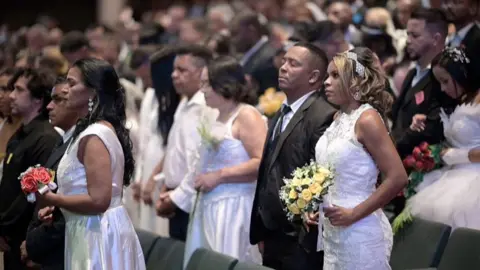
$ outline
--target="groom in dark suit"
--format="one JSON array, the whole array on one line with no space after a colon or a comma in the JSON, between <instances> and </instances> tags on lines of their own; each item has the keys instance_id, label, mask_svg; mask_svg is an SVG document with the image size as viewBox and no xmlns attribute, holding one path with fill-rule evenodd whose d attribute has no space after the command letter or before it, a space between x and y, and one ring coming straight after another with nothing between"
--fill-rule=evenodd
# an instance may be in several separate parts
<instances>
[{"instance_id":1,"label":"groom in dark suit","mask_svg":"<svg viewBox=\"0 0 480 270\"><path fill-rule=\"evenodd\" d=\"M297 168L305 165L315 158L315 147L317 142L332 121L335 110L325 99L320 91L326 74L328 62L325 52L310 44L304 43L293 46L285 55L279 73L279 87L288 97L271 122L259 171L258 182L252 212L250 235L250 243L263 246L263 264L274 269L290 270L299 269L321 269L323 262L323 253L316 253L316 243L318 232L316 226L311 226L307 231L300 220L292 223L287 220L279 195L280 188L284 185L283 178L290 177L292 172Z\"/></svg>"},{"instance_id":2,"label":"groom in dark suit","mask_svg":"<svg viewBox=\"0 0 480 270\"><path fill-rule=\"evenodd\" d=\"M51 222L45 223L38 219L38 211L42 206L40 201L36 206L31 223L28 228L26 239L21 247L22 254L22 258L40 265L42 270L60 270L64 269L64 249L65 221L60 209L55 208L52 213ZM66 107L66 97L67 93L64 90L65 82L64 78L58 78L51 95L52 99L47 107L51 124L65 131L62 140L53 151L44 166L56 171L59 163L67 148L78 118L77 112L70 110Z\"/></svg>"}]
</instances>

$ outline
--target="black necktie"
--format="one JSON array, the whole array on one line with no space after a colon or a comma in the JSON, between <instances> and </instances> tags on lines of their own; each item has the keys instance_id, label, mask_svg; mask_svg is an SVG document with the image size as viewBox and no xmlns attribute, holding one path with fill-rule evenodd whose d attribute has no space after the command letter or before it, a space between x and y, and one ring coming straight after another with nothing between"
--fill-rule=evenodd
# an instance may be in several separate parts
<instances>
[{"instance_id":1,"label":"black necktie","mask_svg":"<svg viewBox=\"0 0 480 270\"><path fill-rule=\"evenodd\" d=\"M274 131L273 138L274 141L277 140L282 131L283 123L285 115L289 113L291 110L290 106L286 105L283 105L280 116Z\"/></svg>"}]
</instances>

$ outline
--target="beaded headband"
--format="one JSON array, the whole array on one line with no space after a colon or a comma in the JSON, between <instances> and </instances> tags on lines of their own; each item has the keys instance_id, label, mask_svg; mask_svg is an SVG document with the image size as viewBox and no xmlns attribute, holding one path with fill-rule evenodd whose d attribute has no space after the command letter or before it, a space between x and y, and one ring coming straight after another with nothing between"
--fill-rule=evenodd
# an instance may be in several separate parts
<instances>
[{"instance_id":1,"label":"beaded headband","mask_svg":"<svg viewBox=\"0 0 480 270\"><path fill-rule=\"evenodd\" d=\"M353 52L347 52L346 55L347 58L355 62L355 71L360 77L364 77L365 75L365 66L358 61L357 54Z\"/></svg>"}]
</instances>

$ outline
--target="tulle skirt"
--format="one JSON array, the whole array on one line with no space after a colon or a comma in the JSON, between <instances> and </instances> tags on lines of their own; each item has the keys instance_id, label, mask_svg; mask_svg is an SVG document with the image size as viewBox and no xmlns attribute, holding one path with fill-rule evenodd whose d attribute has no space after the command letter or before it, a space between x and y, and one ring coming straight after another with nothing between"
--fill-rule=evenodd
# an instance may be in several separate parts
<instances>
[{"instance_id":1,"label":"tulle skirt","mask_svg":"<svg viewBox=\"0 0 480 270\"><path fill-rule=\"evenodd\" d=\"M413 215L424 219L442 223L452 226L452 228L465 227L480 230L480 215L478 215L480 207L480 164L465 164L451 167L445 167L425 175L424 180L417 189L418 193L409 200L407 206Z\"/></svg>"},{"instance_id":2,"label":"tulle skirt","mask_svg":"<svg viewBox=\"0 0 480 270\"><path fill-rule=\"evenodd\" d=\"M78 215L64 211L64 215L66 219L65 244L65 269L68 270L142 270L146 269L144 256L137 236L126 209L123 205L108 209L103 215L88 216L86 215Z\"/></svg>"}]
</instances>

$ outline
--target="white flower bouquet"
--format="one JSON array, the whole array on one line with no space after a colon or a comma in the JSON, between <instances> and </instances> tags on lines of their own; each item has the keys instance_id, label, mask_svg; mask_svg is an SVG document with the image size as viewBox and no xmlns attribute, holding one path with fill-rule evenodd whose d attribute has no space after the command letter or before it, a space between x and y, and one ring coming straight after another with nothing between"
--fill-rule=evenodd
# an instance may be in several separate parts
<instances>
[{"instance_id":1,"label":"white flower bouquet","mask_svg":"<svg viewBox=\"0 0 480 270\"><path fill-rule=\"evenodd\" d=\"M300 216L303 220L306 213L314 213L318 211L321 203L323 202L323 196L328 193L328 188L333 184L334 174L330 166L321 166L312 160L310 163L302 167L296 169L292 174L293 179L284 179L285 184L280 190L280 199L285 205L285 210L287 214L287 218L291 221Z\"/></svg>"}]
</instances>

